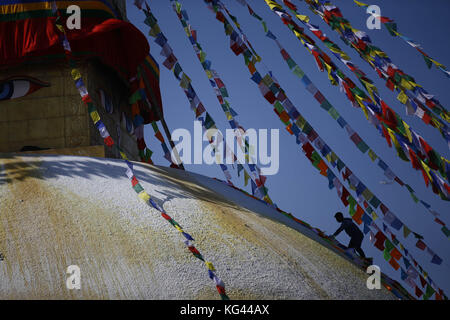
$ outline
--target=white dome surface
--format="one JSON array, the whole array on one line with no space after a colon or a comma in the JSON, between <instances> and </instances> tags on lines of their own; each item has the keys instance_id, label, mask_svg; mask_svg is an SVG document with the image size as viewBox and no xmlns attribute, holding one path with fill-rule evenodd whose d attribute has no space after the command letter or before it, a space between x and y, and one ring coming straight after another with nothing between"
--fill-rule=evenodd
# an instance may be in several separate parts
<instances>
[{"instance_id":1,"label":"white dome surface","mask_svg":"<svg viewBox=\"0 0 450 320\"><path fill-rule=\"evenodd\" d=\"M2 154L0 158L0 251L4 259L0 263L0 299L220 299L214 284L209 278L205 265L188 251L179 232L157 213L138 198L125 174L127 165L119 160L71 156ZM367 274L331 249L313 232L269 207L218 181L196 174L168 168L135 163L135 173L140 182L153 199L196 240L195 245L205 258L213 263L231 299L396 299L384 286L379 290L370 290L366 288ZM81 273L81 290L69 290L66 286L66 268L71 265L79 265Z\"/></svg>"}]
</instances>

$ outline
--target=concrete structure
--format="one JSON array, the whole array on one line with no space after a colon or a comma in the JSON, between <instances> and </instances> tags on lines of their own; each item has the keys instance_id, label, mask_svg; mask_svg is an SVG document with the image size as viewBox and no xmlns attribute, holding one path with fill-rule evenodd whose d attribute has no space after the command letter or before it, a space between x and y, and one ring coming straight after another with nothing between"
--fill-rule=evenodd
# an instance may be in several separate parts
<instances>
[{"instance_id":1,"label":"concrete structure","mask_svg":"<svg viewBox=\"0 0 450 320\"><path fill-rule=\"evenodd\" d=\"M204 264L190 254L183 242L183 237L155 210L147 206L138 198L125 174L127 166L123 161L82 157L0 154L0 252L3 256L0 266L0 299L220 299L214 284L209 278ZM135 171L142 185L158 204L188 232L194 237L196 246L207 260L213 262L225 285L231 299L396 299L384 286L379 290L368 290L366 286L367 274L324 244L316 234L267 206L213 179L179 170L135 163ZM81 273L81 290L69 290L66 286L68 265L79 265Z\"/></svg>"},{"instance_id":2,"label":"concrete structure","mask_svg":"<svg viewBox=\"0 0 450 320\"><path fill-rule=\"evenodd\" d=\"M103 141L88 115L87 109L84 105L70 75L70 70L63 58L59 60L45 61L39 64L29 64L11 68L0 68L0 81L12 77L32 77L42 81L50 83L50 87L45 87L29 95L19 98L0 102L0 152L19 152L23 147L28 146L49 149L46 153L60 153L63 148L67 154L81 154L95 156L99 156L99 148L82 148L92 146L103 146ZM138 150L136 144L136 138L126 130L121 118L124 111L130 118L128 102L128 83L122 79L110 68L103 65L97 60L92 59L84 62L80 67L89 92L98 108L101 117L116 143L120 141L120 145L131 159L138 159ZM110 114L105 111L100 101L99 90L103 90L111 100L113 112ZM122 16L126 20L125 0L111 0L110 2ZM116 158L120 156L105 148L103 156Z\"/></svg>"}]
</instances>

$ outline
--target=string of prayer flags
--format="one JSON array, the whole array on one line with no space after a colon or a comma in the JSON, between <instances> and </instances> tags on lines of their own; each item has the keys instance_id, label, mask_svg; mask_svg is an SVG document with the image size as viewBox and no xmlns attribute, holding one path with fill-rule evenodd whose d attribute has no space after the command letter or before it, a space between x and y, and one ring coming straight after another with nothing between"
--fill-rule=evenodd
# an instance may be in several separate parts
<instances>
[{"instance_id":1,"label":"string of prayer flags","mask_svg":"<svg viewBox=\"0 0 450 320\"><path fill-rule=\"evenodd\" d=\"M180 82L180 86L188 99L189 100L191 109L194 113L197 120L201 120L202 126L206 130L206 126L211 127L215 127L215 123L208 113L206 117L208 120L204 120L202 116L206 111L204 106L191 84L190 78L184 73L179 63L177 58L174 54L172 49L157 23L157 21L146 2L146 9L142 8L142 4L139 9L142 10L146 17L145 22L150 28L149 35L154 38L156 43L162 48L161 55L167 59L162 63L168 70L172 70L175 78ZM220 167L223 172L228 184L232 185L231 179L231 175L227 166L221 163ZM217 150L215 145L212 140L209 142L215 155ZM157 138L159 136L154 128ZM183 73L183 76L178 76ZM170 63L166 62L170 60Z\"/></svg>"},{"instance_id":2,"label":"string of prayer flags","mask_svg":"<svg viewBox=\"0 0 450 320\"><path fill-rule=\"evenodd\" d=\"M178 167L172 160L171 153L167 145L163 136L158 127L156 122L155 121L151 123L151 125L153 129L155 134L154 135L159 141L163 150L164 156L165 159L171 163L171 166L175 166Z\"/></svg>"},{"instance_id":3,"label":"string of prayer flags","mask_svg":"<svg viewBox=\"0 0 450 320\"><path fill-rule=\"evenodd\" d=\"M370 79L358 68L356 64L352 62L350 58L337 44L332 41L321 31L319 27L311 24L304 17L298 13L297 7L287 0L283 0L283 2L290 10L297 19L304 25L319 39L320 39L333 54L337 58L354 73L369 94L373 101L374 99L381 100L376 87ZM421 101L416 101L423 110L427 114L426 121L424 120L424 116L419 117L427 124L432 125L442 132L449 132L446 122L444 122L427 109L428 108L419 102ZM398 87L397 89L399 93L397 99L406 106L407 114L411 114L417 116L419 116L419 113L407 111L410 99L402 88ZM427 121L429 117L432 121Z\"/></svg>"},{"instance_id":4,"label":"string of prayer flags","mask_svg":"<svg viewBox=\"0 0 450 320\"><path fill-rule=\"evenodd\" d=\"M373 44L369 36L364 32L354 28L347 19L344 18L339 8L328 1L326 4L316 0L305 0L312 12L319 16L334 30L339 34L346 44L350 46L359 53L362 58L375 70L382 79L386 80L387 87L392 90L395 88L398 92L403 91L408 97L410 102L407 106L413 112L417 112L419 116L423 112L425 112L422 118L424 122L432 121L431 125L438 127L448 143L450 139L449 129L446 123L450 121L450 114L433 95L429 94L423 87L415 82L414 78L405 73L395 65L384 51ZM436 122L436 119L431 117L430 113L425 113L430 110L441 118L444 122ZM445 124L445 129L439 126Z\"/></svg>"},{"instance_id":5,"label":"string of prayer flags","mask_svg":"<svg viewBox=\"0 0 450 320\"><path fill-rule=\"evenodd\" d=\"M346 167L345 163L341 160L334 154L336 161L338 162L340 161L342 165L341 169L345 168L350 176L351 174L354 182L356 178L356 183L360 189L360 192L363 193L367 190L371 194L371 198L366 200L371 204L376 207L380 206L382 204L384 208L388 208L377 199L369 190L362 185L357 177L353 177L350 170ZM314 130L303 118L295 108L295 114L297 118L292 119L300 122L303 130L303 126L304 127L308 128L308 131L305 131L309 136L310 141L312 141L319 136L317 134ZM307 152L307 156L312 160L313 165L317 168L321 167L320 157L318 158L318 154L313 152ZM263 79L264 79L265 85L272 86L270 75L266 75ZM319 146L320 144L322 151L322 155L324 149L327 150L332 151L323 141L319 141ZM276 82L274 87L278 87L278 91L282 90ZM282 95L283 99L286 99L286 95L283 93ZM290 108L294 108L291 102L289 102ZM225 7L222 3L221 9ZM245 48L241 51L245 52ZM395 221L399 221L397 217ZM224 23L221 19L220 21ZM273 84L275 82L272 80ZM313 136L315 138L310 138ZM277 109L277 106L274 108ZM280 112L277 113L280 114Z\"/></svg>"},{"instance_id":6,"label":"string of prayer flags","mask_svg":"<svg viewBox=\"0 0 450 320\"><path fill-rule=\"evenodd\" d=\"M438 62L423 51L423 49L420 44L413 40L405 36L398 31L397 24L395 21L390 18L383 16L376 17L386 28L391 36L398 37L405 41L409 45L417 50L423 57L426 64L429 69L431 68L433 64L440 70L450 79L450 73L444 65ZM354 0L355 4L360 7L367 7L370 5Z\"/></svg>"},{"instance_id":7,"label":"string of prayer flags","mask_svg":"<svg viewBox=\"0 0 450 320\"><path fill-rule=\"evenodd\" d=\"M323 140L319 137L317 133L297 111L298 115L296 119L292 119L296 123L292 123L290 119L288 128L296 128L291 132L295 132L296 140L302 149L306 157L310 160L311 164L319 170L321 174L325 176L329 182L331 179L338 195L346 207L350 205L350 212L354 213L363 209L354 210L354 205L358 205L355 200L363 202L364 207L370 208L369 203L376 208L380 206L380 200L374 196L366 202L362 197L353 198L348 191L342 184L339 179L326 164L322 164L323 160L319 153L327 153L326 148L322 148L325 144ZM273 105L277 101L281 103L288 101L288 105L293 106L292 102L289 101L284 91L274 79L271 74L266 74L258 85L263 96ZM231 30L230 24L221 11L224 6L224 4L216 0L205 0L205 2L212 12L216 13L216 19L223 23L226 30ZM244 57L247 55L251 56L251 52L246 45L242 42L240 52ZM353 179L354 175L346 168L344 179L348 181ZM377 232L382 232L376 225L373 219L369 227L375 228ZM272 95L268 95L269 87L273 88ZM393 235L386 225L385 231ZM369 220L365 217L360 219L358 214L358 220ZM248 64L249 58L243 60ZM396 243L400 243L396 238ZM410 253L405 253L410 256Z\"/></svg>"},{"instance_id":8,"label":"string of prayer flags","mask_svg":"<svg viewBox=\"0 0 450 320\"><path fill-rule=\"evenodd\" d=\"M280 49L280 53L284 60L293 73L299 77L300 81L307 90L315 99L319 104L319 106L327 112L339 125L342 129L346 131L350 140L354 143L355 147L363 153L367 153L374 164L378 158L377 167L381 169L386 177L391 181L394 181L401 186L407 189L415 203L421 203L426 210L431 214L435 222L441 226L441 230L448 239L449 235L444 232L446 227L445 223L438 219L439 214L428 204L424 201L419 199L415 194L415 192L409 185L404 183L386 163L386 162L377 155L350 125L339 113L319 90L306 74L291 57L287 51L282 46L275 35L267 28L267 24L265 22L265 31L267 36L275 42ZM261 22L262 20L255 12L245 0L243 0L244 5L247 6L250 15L254 17ZM282 106L279 104L277 105L281 106L280 113L283 109ZM360 190L361 193L366 190ZM292 107L289 108L294 112ZM336 161L340 159L332 159Z\"/></svg>"},{"instance_id":9,"label":"string of prayer flags","mask_svg":"<svg viewBox=\"0 0 450 320\"><path fill-rule=\"evenodd\" d=\"M256 163L249 151L249 147L246 145L240 129L245 130L237 121L235 117L238 114L230 107L230 103L225 98L229 96L225 85L216 70L211 69L212 61L206 59L207 54L202 48L198 41L197 33L194 28L190 25L188 15L179 2L175 0L171 0L173 9L184 29L186 34L189 39L194 51L202 66L213 90L232 129L240 128L235 131L237 143L241 149L246 158L248 158L252 164ZM267 192L268 190L264 185L262 176L260 176L260 169L255 165L247 165L252 176L252 182L255 187L253 189L253 195L257 195L269 204L273 204ZM240 43L245 42L240 38L232 36L231 38L231 47L236 47ZM252 55L256 56L253 50ZM234 16L234 21L238 22ZM191 35L193 34L197 35L194 37Z\"/></svg>"},{"instance_id":10,"label":"string of prayer flags","mask_svg":"<svg viewBox=\"0 0 450 320\"><path fill-rule=\"evenodd\" d=\"M167 58L170 58L176 61L172 66L174 76L181 82L182 77L178 77L181 73L185 75L184 79L190 79L184 72L166 38L157 23L157 19L155 18L147 4L146 5L146 9L142 11L146 14L146 23L151 29L149 33L152 37L156 38L155 42L159 44L162 48L161 54ZM197 120L201 120L204 130L211 128L216 127L215 122L208 112L206 110L203 104L189 81L189 85L185 88L183 90L191 105L191 108L194 112ZM230 172L225 164L219 164L220 167L224 174L229 185L232 185ZM233 151L229 149L228 145L225 145L226 152L231 155L234 160L238 160ZM209 142L216 156L216 146L211 139ZM267 203L272 204L271 200L267 196L265 200ZM244 173L248 176L247 172L241 164L237 164L242 166ZM235 112L230 108L230 115ZM205 117L201 116L205 113ZM194 36L195 32L193 32Z\"/></svg>"},{"instance_id":11,"label":"string of prayer flags","mask_svg":"<svg viewBox=\"0 0 450 320\"><path fill-rule=\"evenodd\" d=\"M116 146L123 160L127 163L128 169L126 173L130 180L133 188L138 193L138 197L144 201L148 205L150 205L160 212L163 217L167 220L187 239L185 243L194 256L203 261L207 266L209 275L214 280L217 289L222 299L227 300L229 299L225 291L225 287L222 280L216 276L214 272L210 269L214 269L211 263L206 261L197 249L192 244L193 239L189 234L184 231L182 227L163 211L151 198L151 197L144 189L137 179L133 171L133 164L128 160L126 155L107 133L107 130L100 118L96 108L85 87L77 86L83 101L87 105L93 121L96 126L100 123L102 124L100 134L103 134L108 137L103 140L108 147ZM71 66L76 66L76 61L73 59L70 44L67 38L65 29L61 21L61 17L60 13L57 9L56 2L52 2L53 14L58 14L55 23L56 25L61 32L61 42L64 48L66 56ZM81 74L77 68L73 67L72 75L76 84L82 79Z\"/></svg>"},{"instance_id":12,"label":"string of prayer flags","mask_svg":"<svg viewBox=\"0 0 450 320\"><path fill-rule=\"evenodd\" d=\"M135 128L135 132L134 133L136 137L139 155L141 162L153 164L151 157L153 153L147 146L144 139L144 124L146 123L141 111L143 105L143 101L147 100L148 101L143 78L144 75L141 75L139 71L138 74L134 79L130 80L133 93L129 98L129 103L131 106L131 112L133 119L133 124Z\"/></svg>"},{"instance_id":13,"label":"string of prayer flags","mask_svg":"<svg viewBox=\"0 0 450 320\"><path fill-rule=\"evenodd\" d=\"M449 200L450 192L450 187L447 182L442 179L439 174L448 181L450 173L450 166L447 165L448 160L439 155L425 140L408 125L382 100L375 95L373 100L360 89L334 65L330 58L319 49L311 38L304 34L303 29L296 24L288 13L275 1L265 0L267 4L271 9L295 34L301 41L307 49L322 66L327 65L327 70L329 78L333 79L332 84L339 83L341 91L345 94L355 107L360 107L363 111L368 121L377 128L380 133L386 140L389 146L392 146L391 137L387 129L391 129L394 133L396 143L395 148L399 157L403 160L411 162L413 168L422 172L426 185L431 184L432 191L437 194L444 200ZM424 161L418 161L418 159L424 159Z\"/></svg>"}]
</instances>

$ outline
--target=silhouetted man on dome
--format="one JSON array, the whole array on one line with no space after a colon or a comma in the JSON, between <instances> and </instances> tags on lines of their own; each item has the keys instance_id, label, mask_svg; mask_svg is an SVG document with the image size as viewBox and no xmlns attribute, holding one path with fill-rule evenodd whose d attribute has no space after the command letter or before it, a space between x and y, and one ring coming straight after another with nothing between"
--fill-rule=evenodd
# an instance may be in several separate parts
<instances>
[{"instance_id":1,"label":"silhouetted man on dome","mask_svg":"<svg viewBox=\"0 0 450 320\"><path fill-rule=\"evenodd\" d=\"M364 252L361 248L362 241L364 237L364 235L357 226L352 220L351 218L345 218L341 212L337 212L334 217L336 218L337 222L341 223L341 225L332 236L333 237L337 236L340 232L345 231L351 239L349 243L348 248L354 248L361 258L365 259L366 257Z\"/></svg>"}]
</instances>

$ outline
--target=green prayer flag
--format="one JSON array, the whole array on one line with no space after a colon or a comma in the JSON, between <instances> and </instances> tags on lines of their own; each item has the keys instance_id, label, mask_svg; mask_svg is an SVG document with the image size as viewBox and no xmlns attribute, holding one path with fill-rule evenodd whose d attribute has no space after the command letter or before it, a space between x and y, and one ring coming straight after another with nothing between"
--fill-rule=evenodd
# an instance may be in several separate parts
<instances>
[{"instance_id":1,"label":"green prayer flag","mask_svg":"<svg viewBox=\"0 0 450 320\"><path fill-rule=\"evenodd\" d=\"M273 84L268 88L271 90L274 95L276 95L280 90L276 85L275 83L271 83Z\"/></svg>"},{"instance_id":2,"label":"green prayer flag","mask_svg":"<svg viewBox=\"0 0 450 320\"><path fill-rule=\"evenodd\" d=\"M224 97L229 97L228 94L228 93L225 87L221 87L223 88L220 88L221 95Z\"/></svg>"},{"instance_id":3,"label":"green prayer flag","mask_svg":"<svg viewBox=\"0 0 450 320\"><path fill-rule=\"evenodd\" d=\"M364 141L360 141L357 145L357 148L363 153L365 153L369 148L369 147Z\"/></svg>"},{"instance_id":4,"label":"green prayer flag","mask_svg":"<svg viewBox=\"0 0 450 320\"><path fill-rule=\"evenodd\" d=\"M426 291L424 295L424 297L423 295L424 300L428 300L435 292L435 291L428 283L427 285Z\"/></svg>"},{"instance_id":5,"label":"green prayer flag","mask_svg":"<svg viewBox=\"0 0 450 320\"><path fill-rule=\"evenodd\" d=\"M293 73L301 79L305 74L301 68L297 65L293 68Z\"/></svg>"},{"instance_id":6,"label":"green prayer flag","mask_svg":"<svg viewBox=\"0 0 450 320\"><path fill-rule=\"evenodd\" d=\"M145 155L146 159L150 159L153 153L153 151L149 150L151 149L146 148Z\"/></svg>"},{"instance_id":7,"label":"green prayer flag","mask_svg":"<svg viewBox=\"0 0 450 320\"><path fill-rule=\"evenodd\" d=\"M427 56L423 56L424 59L428 68L430 69L432 66L432 62Z\"/></svg>"},{"instance_id":8,"label":"green prayer flag","mask_svg":"<svg viewBox=\"0 0 450 320\"><path fill-rule=\"evenodd\" d=\"M320 105L320 107L327 111L331 109L332 107L332 106L328 100L324 100Z\"/></svg>"},{"instance_id":9,"label":"green prayer flag","mask_svg":"<svg viewBox=\"0 0 450 320\"><path fill-rule=\"evenodd\" d=\"M399 245L400 242L396 239L398 238L394 238L392 241L395 245Z\"/></svg>"},{"instance_id":10,"label":"green prayer flag","mask_svg":"<svg viewBox=\"0 0 450 320\"><path fill-rule=\"evenodd\" d=\"M345 165L338 157L337 162L337 166L339 173L345 166Z\"/></svg>"},{"instance_id":11,"label":"green prayer flag","mask_svg":"<svg viewBox=\"0 0 450 320\"><path fill-rule=\"evenodd\" d=\"M97 111L97 110L92 102L88 102L88 112L89 114L95 111Z\"/></svg>"},{"instance_id":12,"label":"green prayer flag","mask_svg":"<svg viewBox=\"0 0 450 320\"><path fill-rule=\"evenodd\" d=\"M295 61L293 59L289 58L288 57L287 61L286 61L290 69L293 69L296 65Z\"/></svg>"},{"instance_id":13,"label":"green prayer flag","mask_svg":"<svg viewBox=\"0 0 450 320\"><path fill-rule=\"evenodd\" d=\"M444 234L448 237L450 237L450 230L445 226L444 225L441 229Z\"/></svg>"},{"instance_id":14,"label":"green prayer flag","mask_svg":"<svg viewBox=\"0 0 450 320\"><path fill-rule=\"evenodd\" d=\"M280 113L284 111L284 109L281 103L277 100L274 104L274 107L278 113Z\"/></svg>"},{"instance_id":15,"label":"green prayer flag","mask_svg":"<svg viewBox=\"0 0 450 320\"><path fill-rule=\"evenodd\" d=\"M394 249L394 245L393 244L390 240L386 239L385 242L385 251L386 249L389 253L390 252Z\"/></svg>"},{"instance_id":16,"label":"green prayer flag","mask_svg":"<svg viewBox=\"0 0 450 320\"><path fill-rule=\"evenodd\" d=\"M138 192L138 194L144 190L142 186L141 187L140 183L137 183L134 187L133 185L133 189L134 189L137 194Z\"/></svg>"},{"instance_id":17,"label":"green prayer flag","mask_svg":"<svg viewBox=\"0 0 450 320\"><path fill-rule=\"evenodd\" d=\"M384 23L385 26L388 31L391 35L391 36L395 36L398 35L394 32L397 31L397 27L396 23Z\"/></svg>"},{"instance_id":18,"label":"green prayer flag","mask_svg":"<svg viewBox=\"0 0 450 320\"><path fill-rule=\"evenodd\" d=\"M372 196L374 197L368 202L375 208L377 208L381 203L381 202L376 196Z\"/></svg>"},{"instance_id":19,"label":"green prayer flag","mask_svg":"<svg viewBox=\"0 0 450 320\"><path fill-rule=\"evenodd\" d=\"M337 120L340 115L339 114L337 110L333 107L331 107L328 111L328 112L333 119L336 120Z\"/></svg>"},{"instance_id":20,"label":"green prayer flag","mask_svg":"<svg viewBox=\"0 0 450 320\"><path fill-rule=\"evenodd\" d=\"M314 150L311 156L312 163L314 167L318 168L318 164L320 163L321 159L320 155Z\"/></svg>"},{"instance_id":21,"label":"green prayer flag","mask_svg":"<svg viewBox=\"0 0 450 320\"><path fill-rule=\"evenodd\" d=\"M206 129L210 129L214 124L214 122L210 115L207 112L206 114L205 121L205 125Z\"/></svg>"},{"instance_id":22,"label":"green prayer flag","mask_svg":"<svg viewBox=\"0 0 450 320\"><path fill-rule=\"evenodd\" d=\"M383 252L384 259L387 261L389 261L391 259L391 255L390 254L388 250L387 252L386 248Z\"/></svg>"},{"instance_id":23,"label":"green prayer flag","mask_svg":"<svg viewBox=\"0 0 450 320\"><path fill-rule=\"evenodd\" d=\"M419 200L415 194L414 192L410 192L410 194L414 202L417 203L419 202Z\"/></svg>"},{"instance_id":24,"label":"green prayer flag","mask_svg":"<svg viewBox=\"0 0 450 320\"><path fill-rule=\"evenodd\" d=\"M349 213L351 217L352 215L352 218L356 211L356 200L350 195L347 200L349 203Z\"/></svg>"},{"instance_id":25,"label":"green prayer flag","mask_svg":"<svg viewBox=\"0 0 450 320\"><path fill-rule=\"evenodd\" d=\"M307 136L313 129L309 123L307 122L305 122L303 128L302 127L302 132L306 134Z\"/></svg>"}]
</instances>

